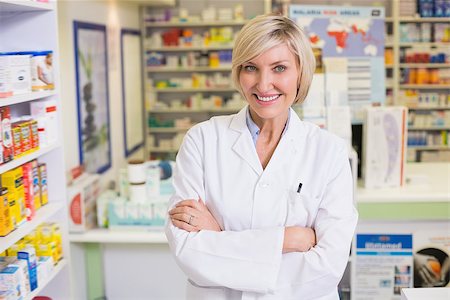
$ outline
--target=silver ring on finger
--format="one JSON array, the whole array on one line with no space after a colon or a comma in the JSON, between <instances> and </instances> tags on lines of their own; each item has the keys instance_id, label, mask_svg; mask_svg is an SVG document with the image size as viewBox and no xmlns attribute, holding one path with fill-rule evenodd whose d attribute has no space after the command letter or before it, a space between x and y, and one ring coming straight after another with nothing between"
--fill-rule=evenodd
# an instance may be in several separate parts
<instances>
[{"instance_id":1,"label":"silver ring on finger","mask_svg":"<svg viewBox=\"0 0 450 300\"><path fill-rule=\"evenodd\" d=\"M189 219L188 224L191 225L191 222L193 218L193 215L190 215Z\"/></svg>"}]
</instances>

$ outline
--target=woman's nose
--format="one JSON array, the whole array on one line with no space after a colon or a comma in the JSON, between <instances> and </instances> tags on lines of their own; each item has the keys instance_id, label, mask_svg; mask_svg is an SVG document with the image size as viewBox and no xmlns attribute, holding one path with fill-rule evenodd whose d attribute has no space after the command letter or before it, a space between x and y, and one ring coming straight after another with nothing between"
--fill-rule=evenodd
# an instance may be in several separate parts
<instances>
[{"instance_id":1,"label":"woman's nose","mask_svg":"<svg viewBox=\"0 0 450 300\"><path fill-rule=\"evenodd\" d=\"M259 74L257 84L257 88L259 92L265 92L269 91L273 88L273 84L272 79L273 81L272 75L267 71L260 71Z\"/></svg>"}]
</instances>

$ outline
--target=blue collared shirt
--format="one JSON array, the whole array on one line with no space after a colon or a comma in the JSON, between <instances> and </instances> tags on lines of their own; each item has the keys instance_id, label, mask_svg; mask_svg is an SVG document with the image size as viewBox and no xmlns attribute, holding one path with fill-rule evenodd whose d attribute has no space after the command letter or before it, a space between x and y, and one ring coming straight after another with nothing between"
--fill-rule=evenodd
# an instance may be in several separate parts
<instances>
[{"instance_id":1,"label":"blue collared shirt","mask_svg":"<svg viewBox=\"0 0 450 300\"><path fill-rule=\"evenodd\" d=\"M260 129L252 119L249 111L249 107L247 107L246 118L246 123L251 135L253 141L256 148L256 143L260 133ZM283 136L287 129L289 124L291 111L289 109L288 118L281 136Z\"/></svg>"}]
</instances>

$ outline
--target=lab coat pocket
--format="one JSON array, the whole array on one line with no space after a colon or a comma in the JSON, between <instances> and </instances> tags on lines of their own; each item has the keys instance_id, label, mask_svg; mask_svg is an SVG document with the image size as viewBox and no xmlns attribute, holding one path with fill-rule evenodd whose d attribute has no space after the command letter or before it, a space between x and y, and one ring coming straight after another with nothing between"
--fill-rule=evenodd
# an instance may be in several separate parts
<instances>
[{"instance_id":1,"label":"lab coat pocket","mask_svg":"<svg viewBox=\"0 0 450 300\"><path fill-rule=\"evenodd\" d=\"M287 211L286 226L295 226L312 227L317 211L317 206L315 202L315 198L305 193L298 193L295 191L288 191L287 204Z\"/></svg>"}]
</instances>

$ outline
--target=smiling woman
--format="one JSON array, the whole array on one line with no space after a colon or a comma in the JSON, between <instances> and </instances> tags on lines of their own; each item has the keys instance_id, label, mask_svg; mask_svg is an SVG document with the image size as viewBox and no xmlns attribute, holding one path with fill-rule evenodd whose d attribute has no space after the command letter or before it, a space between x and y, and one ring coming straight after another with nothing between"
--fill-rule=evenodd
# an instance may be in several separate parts
<instances>
[{"instance_id":1,"label":"smiling woman","mask_svg":"<svg viewBox=\"0 0 450 300\"><path fill-rule=\"evenodd\" d=\"M309 123L302 121L290 107L293 103L304 101L310 86L315 66L314 56L307 38L299 27L287 17L272 14L256 17L244 26L237 38L233 52L232 75L236 87L249 104L235 115L214 117L191 128L186 135L177 157L173 183L176 194L172 195L166 232L171 250L178 264L188 277L187 299L338 299L337 286L346 266L351 241L357 220L357 214L353 202L353 189L347 147L343 140Z\"/></svg>"}]
</instances>

